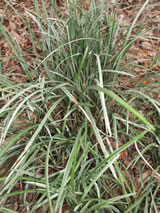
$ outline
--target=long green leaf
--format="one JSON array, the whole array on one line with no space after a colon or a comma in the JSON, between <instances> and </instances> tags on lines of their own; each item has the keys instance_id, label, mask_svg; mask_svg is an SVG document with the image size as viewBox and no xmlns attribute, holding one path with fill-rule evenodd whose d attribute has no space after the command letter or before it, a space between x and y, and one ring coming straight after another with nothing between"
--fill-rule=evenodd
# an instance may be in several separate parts
<instances>
[{"instance_id":1,"label":"long green leaf","mask_svg":"<svg viewBox=\"0 0 160 213\"><path fill-rule=\"evenodd\" d=\"M116 155L121 153L122 151L126 149L134 143L143 137L148 131L149 130L146 130L136 136L131 140L125 144L123 145L117 150L111 154L104 160L100 162L96 168L94 168L88 178L89 178L94 174L97 172L95 171L101 167L101 166L106 164L106 162L107 162L111 159Z\"/></svg>"},{"instance_id":2,"label":"long green leaf","mask_svg":"<svg viewBox=\"0 0 160 213\"><path fill-rule=\"evenodd\" d=\"M46 188L48 200L49 205L51 213L55 213L54 212L51 199L50 192L49 179L48 174L49 160L49 156L51 145L52 139L49 143L47 150L46 160L45 171L45 176Z\"/></svg>"},{"instance_id":3,"label":"long green leaf","mask_svg":"<svg viewBox=\"0 0 160 213\"><path fill-rule=\"evenodd\" d=\"M63 178L62 182L61 187L57 201L55 210L57 211L59 207L61 201L65 188L66 184L67 184L70 171L71 171L74 160L78 145L78 143L81 137L81 130L80 130L78 135L77 136L76 140L73 147L69 158L65 169Z\"/></svg>"},{"instance_id":4,"label":"long green leaf","mask_svg":"<svg viewBox=\"0 0 160 213\"><path fill-rule=\"evenodd\" d=\"M126 102L114 93L111 91L105 88L102 88L98 86L92 86L90 87L89 88L89 89L93 89L104 92L104 93L112 98L117 102L119 103L130 112L132 113L140 120L150 128L151 128L151 130L155 131L155 127L148 121L137 111Z\"/></svg>"},{"instance_id":5,"label":"long green leaf","mask_svg":"<svg viewBox=\"0 0 160 213\"><path fill-rule=\"evenodd\" d=\"M34 124L36 125L32 125L21 131L17 134L14 136L9 140L8 141L5 146L1 149L0 154L0 159L3 155L9 148L11 146L17 141L21 138L22 138L22 136L26 134L26 133L30 131L34 128L38 126L38 124Z\"/></svg>"}]
</instances>

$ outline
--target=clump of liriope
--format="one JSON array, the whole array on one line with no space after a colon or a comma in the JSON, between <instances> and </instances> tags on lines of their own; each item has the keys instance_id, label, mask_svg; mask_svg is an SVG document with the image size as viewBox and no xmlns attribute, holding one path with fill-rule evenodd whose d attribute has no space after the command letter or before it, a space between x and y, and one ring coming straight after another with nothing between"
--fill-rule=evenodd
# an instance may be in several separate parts
<instances>
[{"instance_id":1,"label":"clump of liriope","mask_svg":"<svg viewBox=\"0 0 160 213\"><path fill-rule=\"evenodd\" d=\"M133 159L133 166L139 162L140 190L137 192L136 183L124 164L118 160L121 153L132 145L140 142L142 154L148 151L153 147L157 148L158 138L155 132L155 125L149 121L130 104L133 99L127 100L129 96L126 90L123 94L119 89L114 87L117 75L135 76L132 74L121 71L121 61L133 43L142 33L132 36L132 31L140 14L146 5L148 1L140 9L125 35L121 33L124 27L120 27L120 22L116 17L116 13L112 16L110 15L109 4L92 3L88 11L84 11L75 1L67 4L68 15L63 14L59 17L59 12L54 1L51 1L51 11L48 13L42 0L44 16L40 16L38 2L34 0L36 13L26 10L28 19L24 21L31 35L34 57L32 66L26 66L25 59L20 53L19 47L3 28L2 31L12 48L28 77L29 83L15 84L4 78L0 79L2 96L1 100L9 99L0 109L1 123L1 142L2 146L0 157L4 161L12 158L14 161L2 178L3 182L0 192L1 206L1 211L6 212L5 205L8 197L23 194L24 205L28 211L33 212L43 206L45 211L58 212L65 210L69 212L91 212L100 210L104 212L129 212L134 211L139 212L156 210L159 202L158 197L159 185L157 180L158 174L155 170L146 184L142 176L142 166L140 165L141 153ZM142 101L146 100L153 105L152 112L159 111L159 103L139 92L138 94ZM41 41L39 43L30 25L30 18L36 23L40 30ZM145 147L147 138L156 140L153 144ZM24 190L11 191L21 182ZM27 196L31 193L36 195L30 203ZM125 142L121 147L118 141L123 138ZM41 50L41 56L37 55L37 45ZM111 147L114 140L116 148ZM30 72L34 72L35 78L33 78ZM11 158L7 158L7 153L9 153Z\"/></svg>"}]
</instances>

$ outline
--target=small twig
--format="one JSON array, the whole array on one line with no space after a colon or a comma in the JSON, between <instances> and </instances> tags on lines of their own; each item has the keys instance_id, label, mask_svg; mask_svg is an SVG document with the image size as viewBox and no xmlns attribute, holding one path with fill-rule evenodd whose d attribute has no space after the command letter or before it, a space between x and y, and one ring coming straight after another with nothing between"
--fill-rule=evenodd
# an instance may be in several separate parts
<instances>
[{"instance_id":1,"label":"small twig","mask_svg":"<svg viewBox=\"0 0 160 213\"><path fill-rule=\"evenodd\" d=\"M154 177L156 177L160 182L160 174L154 169L153 168L143 156L138 148L137 143L136 141L135 143L135 147L137 151L140 156L144 161L148 167L152 170L155 175Z\"/></svg>"}]
</instances>

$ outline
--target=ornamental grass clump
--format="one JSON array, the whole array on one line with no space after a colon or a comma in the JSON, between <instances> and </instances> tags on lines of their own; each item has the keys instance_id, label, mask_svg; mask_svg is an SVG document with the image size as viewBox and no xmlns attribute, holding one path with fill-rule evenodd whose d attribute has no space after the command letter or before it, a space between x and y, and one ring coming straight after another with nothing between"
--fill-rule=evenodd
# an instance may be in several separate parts
<instances>
[{"instance_id":1,"label":"ornamental grass clump","mask_svg":"<svg viewBox=\"0 0 160 213\"><path fill-rule=\"evenodd\" d=\"M122 19L117 18L116 12L111 13L112 9L109 3L91 1L88 10L83 9L82 4L75 1L70 2L66 1L66 7L59 9L58 5L52 0L48 7L47 2L34 0L34 10L25 9L24 16L8 1L5 8L10 7L20 17L28 32L32 43L32 51L28 49L28 55L23 55L21 46L13 37L11 33L0 25L1 32L12 49L15 58L21 67L27 80L23 82L16 83L10 78L12 71L6 74L0 73L1 107L0 111L1 133L1 149L0 154L1 164L0 168L7 170L0 173L1 188L0 193L0 212L11 212L6 203L11 199L21 196L21 203L16 211L37 212L40 208L50 212L75 212L79 213L90 212L149 212L157 212L160 204L159 195L159 166L152 163L159 160L159 144L158 125L151 118L155 114L159 116L160 108L159 102L145 94L143 87L134 90L128 89L124 90L116 85L117 79L125 77L134 78L136 74L125 70L125 57L134 42L144 36L144 31L138 30L136 35L132 34L133 29L138 26L137 21L140 15L149 1L145 1L132 22L128 27L123 26ZM148 115L138 109L138 105L134 105L135 101L151 106L151 110ZM147 165L148 179L144 179L143 165ZM32 28L33 22L37 26L38 32ZM29 56L33 57L30 62L24 60ZM132 171L136 171L137 179L133 176L136 174ZM154 148L155 152L151 153Z\"/></svg>"}]
</instances>

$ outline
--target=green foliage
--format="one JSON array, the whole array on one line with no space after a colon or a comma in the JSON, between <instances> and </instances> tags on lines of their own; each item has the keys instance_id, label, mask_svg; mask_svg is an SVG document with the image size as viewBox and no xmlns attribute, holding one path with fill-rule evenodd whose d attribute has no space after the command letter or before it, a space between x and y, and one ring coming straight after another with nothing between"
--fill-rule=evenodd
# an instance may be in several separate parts
<instances>
[{"instance_id":1,"label":"green foliage","mask_svg":"<svg viewBox=\"0 0 160 213\"><path fill-rule=\"evenodd\" d=\"M122 91L121 88L114 87L118 75L134 77L133 73L124 72L122 62L133 42L144 34L139 30L136 36L131 35L138 18L146 5L148 0L140 9L124 36L122 32L124 28L116 17L116 13L111 16L109 9L110 5L92 1L92 7L85 12L76 0L66 6L69 16L62 13L56 5L56 1L51 1L51 10L48 14L44 1L42 1L43 15L40 15L38 1L34 0L35 11L27 11L26 19L21 17L29 31L31 38L34 58L31 64L27 64L19 46L14 40L9 32L0 25L0 29L13 51L17 59L28 77L28 83L20 83L16 84L0 71L0 79L1 107L0 111L1 137L0 161L5 165L8 159L19 155L7 170L0 178L1 183L0 187L0 212L16 212L6 208L7 199L16 196L23 195L23 202L29 212L33 212L45 205L45 212L61 212L66 205L69 212L117 212L158 212L159 201L159 180L153 172L148 179L148 183L144 182L141 161L141 157L137 152L133 156L134 144L138 143L142 155L147 155L149 160L159 159L159 146L160 142L157 121L159 121L160 103L145 93L143 86L131 90ZM131 154L132 162L127 166L118 159L125 149ZM151 105L150 114L142 113L134 102L144 105ZM31 27L31 21L35 22L39 28L41 43ZM138 177L140 181L140 189L137 188L137 182L131 171L138 167L139 169ZM36 194L38 199L28 202L27 194ZM24 188L16 191L13 189L21 182ZM151 118L156 112L158 116L152 123ZM18 14L17 10L8 2L9 6ZM157 164L153 169L159 173L159 168ZM151 154L153 146L157 152ZM41 49L41 55L38 54L37 48ZM31 77L34 72L35 78Z\"/></svg>"}]
</instances>

